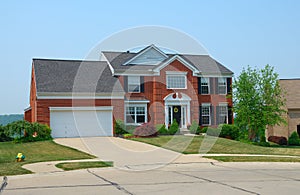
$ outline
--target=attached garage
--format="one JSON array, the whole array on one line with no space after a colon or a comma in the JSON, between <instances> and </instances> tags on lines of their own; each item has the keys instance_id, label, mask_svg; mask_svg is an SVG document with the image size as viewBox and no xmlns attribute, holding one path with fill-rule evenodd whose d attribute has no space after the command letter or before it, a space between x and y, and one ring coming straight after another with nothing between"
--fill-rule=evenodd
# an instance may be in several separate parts
<instances>
[{"instance_id":1,"label":"attached garage","mask_svg":"<svg viewBox=\"0 0 300 195\"><path fill-rule=\"evenodd\" d=\"M82 137L105 136L113 136L113 113L112 115L113 107L111 106L103 106L99 107L50 107L50 126L52 130L52 137L56 138L61 137Z\"/></svg>"}]
</instances>

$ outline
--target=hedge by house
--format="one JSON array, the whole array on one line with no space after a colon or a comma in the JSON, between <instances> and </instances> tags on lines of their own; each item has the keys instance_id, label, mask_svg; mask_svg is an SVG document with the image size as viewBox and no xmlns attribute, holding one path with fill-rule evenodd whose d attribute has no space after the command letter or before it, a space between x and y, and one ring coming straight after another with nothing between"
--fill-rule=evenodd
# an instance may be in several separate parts
<instances>
[{"instance_id":1,"label":"hedge by house","mask_svg":"<svg viewBox=\"0 0 300 195\"><path fill-rule=\"evenodd\" d=\"M297 132L293 132L290 136L288 140L288 145L300 146L298 145L300 145L300 141L299 136Z\"/></svg>"}]
</instances>

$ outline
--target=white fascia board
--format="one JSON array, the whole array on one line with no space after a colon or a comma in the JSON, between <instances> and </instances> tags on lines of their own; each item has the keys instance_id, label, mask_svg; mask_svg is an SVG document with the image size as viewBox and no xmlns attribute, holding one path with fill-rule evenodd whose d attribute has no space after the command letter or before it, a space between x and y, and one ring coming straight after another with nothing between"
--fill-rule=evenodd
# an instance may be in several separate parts
<instances>
[{"instance_id":1,"label":"white fascia board","mask_svg":"<svg viewBox=\"0 0 300 195\"><path fill-rule=\"evenodd\" d=\"M102 51L101 54L101 60L102 60L108 63L110 69L112 73L112 76L114 76L114 71L115 73L114 69L110 63L107 59L104 53Z\"/></svg>"},{"instance_id":2,"label":"white fascia board","mask_svg":"<svg viewBox=\"0 0 300 195\"><path fill-rule=\"evenodd\" d=\"M181 71L166 71L166 74L169 75L187 75L187 72Z\"/></svg>"},{"instance_id":3,"label":"white fascia board","mask_svg":"<svg viewBox=\"0 0 300 195\"><path fill-rule=\"evenodd\" d=\"M151 49L154 49L164 56L166 58L168 58L168 56L153 44L151 44L150 47L149 47L142 52L138 54L132 58L128 60L128 61L121 65L125 65L129 64L137 58L145 53Z\"/></svg>"},{"instance_id":4,"label":"white fascia board","mask_svg":"<svg viewBox=\"0 0 300 195\"><path fill-rule=\"evenodd\" d=\"M144 103L148 103L151 101L147 100L125 100L124 103L127 104L133 104Z\"/></svg>"},{"instance_id":5,"label":"white fascia board","mask_svg":"<svg viewBox=\"0 0 300 195\"><path fill-rule=\"evenodd\" d=\"M191 70L192 70L194 74L199 74L199 70L198 70L193 66L181 57L178 55L176 55L174 56L167 61L165 62L164 63L153 70L154 72L158 72L162 69L168 65L172 62L176 60L180 61L183 64Z\"/></svg>"},{"instance_id":6,"label":"white fascia board","mask_svg":"<svg viewBox=\"0 0 300 195\"><path fill-rule=\"evenodd\" d=\"M150 72L152 70L148 70L149 72L150 73L143 73L139 71L134 71L136 72L131 71L127 71L120 73L115 73L115 76L158 76L160 75L159 72L157 73Z\"/></svg>"},{"instance_id":7,"label":"white fascia board","mask_svg":"<svg viewBox=\"0 0 300 195\"><path fill-rule=\"evenodd\" d=\"M52 111L113 111L113 106L102 106L94 107L90 106L92 107L49 107L49 110Z\"/></svg>"},{"instance_id":8,"label":"white fascia board","mask_svg":"<svg viewBox=\"0 0 300 195\"><path fill-rule=\"evenodd\" d=\"M209 74L201 73L203 74L198 74L194 76L200 77L211 78L209 77L222 78L231 78L234 76L231 74Z\"/></svg>"},{"instance_id":9,"label":"white fascia board","mask_svg":"<svg viewBox=\"0 0 300 195\"><path fill-rule=\"evenodd\" d=\"M124 99L124 97L125 93L107 94L81 94L63 93L38 93L37 95L37 99Z\"/></svg>"},{"instance_id":10,"label":"white fascia board","mask_svg":"<svg viewBox=\"0 0 300 195\"><path fill-rule=\"evenodd\" d=\"M24 111L24 112L28 111L32 109L30 105L29 107L25 108Z\"/></svg>"}]
</instances>

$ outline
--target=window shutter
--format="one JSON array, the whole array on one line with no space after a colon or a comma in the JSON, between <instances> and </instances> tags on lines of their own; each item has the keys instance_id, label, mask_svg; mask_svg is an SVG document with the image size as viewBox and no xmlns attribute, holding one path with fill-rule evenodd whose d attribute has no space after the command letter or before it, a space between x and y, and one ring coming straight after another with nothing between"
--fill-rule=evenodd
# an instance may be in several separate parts
<instances>
[{"instance_id":1,"label":"window shutter","mask_svg":"<svg viewBox=\"0 0 300 195\"><path fill-rule=\"evenodd\" d=\"M232 107L228 106L228 124L233 124L233 116Z\"/></svg>"},{"instance_id":2,"label":"window shutter","mask_svg":"<svg viewBox=\"0 0 300 195\"><path fill-rule=\"evenodd\" d=\"M212 104L210 107L210 115L211 121L211 125L215 125L214 111L214 107Z\"/></svg>"},{"instance_id":3,"label":"window shutter","mask_svg":"<svg viewBox=\"0 0 300 195\"><path fill-rule=\"evenodd\" d=\"M198 77L198 94L201 94L201 77Z\"/></svg>"},{"instance_id":4,"label":"window shutter","mask_svg":"<svg viewBox=\"0 0 300 195\"><path fill-rule=\"evenodd\" d=\"M199 124L201 127L202 123L202 106L199 106Z\"/></svg>"},{"instance_id":5,"label":"window shutter","mask_svg":"<svg viewBox=\"0 0 300 195\"><path fill-rule=\"evenodd\" d=\"M144 91L144 76L141 76L140 79L140 92L143 93Z\"/></svg>"},{"instance_id":6,"label":"window shutter","mask_svg":"<svg viewBox=\"0 0 300 195\"><path fill-rule=\"evenodd\" d=\"M210 94L214 94L214 78L209 78L209 84L210 90Z\"/></svg>"},{"instance_id":7,"label":"window shutter","mask_svg":"<svg viewBox=\"0 0 300 195\"><path fill-rule=\"evenodd\" d=\"M128 76L124 76L124 91L127 92L128 92Z\"/></svg>"},{"instance_id":8,"label":"window shutter","mask_svg":"<svg viewBox=\"0 0 300 195\"><path fill-rule=\"evenodd\" d=\"M214 79L215 83L215 94L219 94L219 83L218 78L216 78Z\"/></svg>"},{"instance_id":9,"label":"window shutter","mask_svg":"<svg viewBox=\"0 0 300 195\"><path fill-rule=\"evenodd\" d=\"M220 115L219 117L220 114L220 110L219 112L220 108L219 106L216 106L216 125L219 125L220 123Z\"/></svg>"},{"instance_id":10,"label":"window shutter","mask_svg":"<svg viewBox=\"0 0 300 195\"><path fill-rule=\"evenodd\" d=\"M231 94L231 87L232 83L231 80L232 82L231 78L227 78L227 94Z\"/></svg>"}]
</instances>

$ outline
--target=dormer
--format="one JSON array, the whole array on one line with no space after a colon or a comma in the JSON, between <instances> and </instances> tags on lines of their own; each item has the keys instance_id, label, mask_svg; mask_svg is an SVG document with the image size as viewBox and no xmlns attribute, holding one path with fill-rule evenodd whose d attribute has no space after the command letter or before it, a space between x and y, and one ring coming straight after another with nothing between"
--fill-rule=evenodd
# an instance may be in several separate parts
<instances>
[{"instance_id":1,"label":"dormer","mask_svg":"<svg viewBox=\"0 0 300 195\"><path fill-rule=\"evenodd\" d=\"M123 64L123 65L127 66L125 65L157 65L161 63L169 57L162 51L154 45L152 44L139 52L136 56L132 58Z\"/></svg>"}]
</instances>

